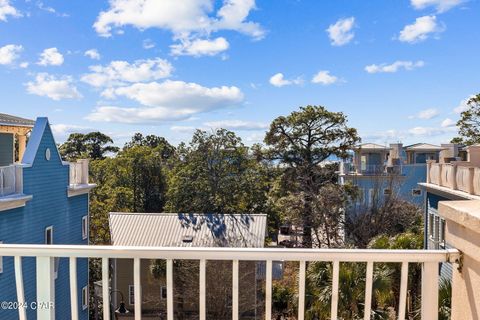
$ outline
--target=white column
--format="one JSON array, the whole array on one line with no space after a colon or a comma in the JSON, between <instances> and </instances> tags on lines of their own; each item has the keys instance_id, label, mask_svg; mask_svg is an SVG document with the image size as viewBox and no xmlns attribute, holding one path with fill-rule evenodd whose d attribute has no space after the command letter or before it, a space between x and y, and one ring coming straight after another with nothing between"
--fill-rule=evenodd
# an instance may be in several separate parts
<instances>
[{"instance_id":1,"label":"white column","mask_svg":"<svg viewBox=\"0 0 480 320\"><path fill-rule=\"evenodd\" d=\"M55 320L55 291L54 268L54 258L48 257L36 257L36 275L37 297L36 305L37 311L37 320Z\"/></svg>"}]
</instances>

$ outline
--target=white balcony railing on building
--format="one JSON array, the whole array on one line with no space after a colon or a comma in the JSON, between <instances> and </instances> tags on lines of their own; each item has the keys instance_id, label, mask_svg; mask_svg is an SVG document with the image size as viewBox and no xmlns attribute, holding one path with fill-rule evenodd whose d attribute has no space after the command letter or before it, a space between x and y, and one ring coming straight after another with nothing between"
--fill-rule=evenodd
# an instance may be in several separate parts
<instances>
[{"instance_id":1,"label":"white balcony railing on building","mask_svg":"<svg viewBox=\"0 0 480 320\"><path fill-rule=\"evenodd\" d=\"M0 167L0 196L6 196L11 195L16 193L16 166L14 165L4 167Z\"/></svg>"},{"instance_id":2,"label":"white balcony railing on building","mask_svg":"<svg viewBox=\"0 0 480 320\"><path fill-rule=\"evenodd\" d=\"M480 196L480 167L474 166L470 163L465 161L455 161L448 163L435 163L434 161L427 163L427 175L428 179L426 183L430 183L450 189L465 192L474 195Z\"/></svg>"},{"instance_id":3,"label":"white balcony railing on building","mask_svg":"<svg viewBox=\"0 0 480 320\"><path fill-rule=\"evenodd\" d=\"M87 185L89 180L88 179L89 173L88 160L79 160L76 162L71 162L69 163L70 169L70 185L73 186L83 185Z\"/></svg>"},{"instance_id":4,"label":"white balcony railing on building","mask_svg":"<svg viewBox=\"0 0 480 320\"><path fill-rule=\"evenodd\" d=\"M141 275L141 259L166 259L167 299L167 320L174 320L173 279L173 260L199 260L199 319L206 320L206 260L232 261L232 319L239 320L239 261L266 261L265 318L272 319L272 262L280 260L299 261L298 300L298 319L303 320L305 316L305 289L306 263L310 261L330 262L333 266L331 307L331 319L337 320L339 296L339 277L340 263L366 262L365 319L371 319L373 272L375 263L401 263L401 274L398 319L405 319L407 303L408 269L410 263L422 263L422 274L421 307L422 319L436 320L438 316L438 298L439 262L455 262L459 257L459 253L456 249L444 250L394 250L316 249L255 249L233 248L171 248L98 246L22 245L0 245L0 256L13 256L17 294L19 305L25 304L22 264L22 257L36 257L37 279L37 303L54 302L53 258L58 257L69 258L70 276L71 320L78 319L78 308L76 258L102 258L102 278L103 314L104 319L110 319L111 313L109 299L109 259L115 258L126 259L133 259L134 296L135 320L141 320L142 310L140 281ZM37 311L37 320L52 319L54 309L40 308ZM22 308L18 310L20 320L26 320L26 310Z\"/></svg>"},{"instance_id":5,"label":"white balcony railing on building","mask_svg":"<svg viewBox=\"0 0 480 320\"><path fill-rule=\"evenodd\" d=\"M340 174L347 175L375 175L398 174L402 174L402 165L387 165L383 164L365 165L361 165L359 166L352 163L344 163L342 162L340 166Z\"/></svg>"}]
</instances>

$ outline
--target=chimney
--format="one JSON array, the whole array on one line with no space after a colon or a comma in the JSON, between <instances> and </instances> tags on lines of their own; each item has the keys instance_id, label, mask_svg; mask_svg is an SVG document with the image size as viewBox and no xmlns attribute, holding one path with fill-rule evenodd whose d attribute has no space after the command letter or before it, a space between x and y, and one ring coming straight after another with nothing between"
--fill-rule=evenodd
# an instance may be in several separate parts
<instances>
[{"instance_id":1,"label":"chimney","mask_svg":"<svg viewBox=\"0 0 480 320\"><path fill-rule=\"evenodd\" d=\"M394 143L390 144L391 151L389 152L388 165L398 165L402 162L402 158L403 144L401 143Z\"/></svg>"},{"instance_id":2,"label":"chimney","mask_svg":"<svg viewBox=\"0 0 480 320\"><path fill-rule=\"evenodd\" d=\"M450 143L448 144L441 144L441 147L445 150L440 151L439 158L439 162L442 163L448 163L451 161L455 161L456 159L459 155L459 144Z\"/></svg>"},{"instance_id":3,"label":"chimney","mask_svg":"<svg viewBox=\"0 0 480 320\"><path fill-rule=\"evenodd\" d=\"M471 165L476 166L480 166L480 144L476 144L468 147L467 148L468 156L467 161L471 163Z\"/></svg>"}]
</instances>

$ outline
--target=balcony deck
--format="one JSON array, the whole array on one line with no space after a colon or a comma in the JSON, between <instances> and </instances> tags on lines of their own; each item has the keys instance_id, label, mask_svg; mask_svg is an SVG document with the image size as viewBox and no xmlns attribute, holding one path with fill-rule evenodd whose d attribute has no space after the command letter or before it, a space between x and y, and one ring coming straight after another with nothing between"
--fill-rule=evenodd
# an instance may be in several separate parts
<instances>
[{"instance_id":1,"label":"balcony deck","mask_svg":"<svg viewBox=\"0 0 480 320\"><path fill-rule=\"evenodd\" d=\"M134 294L135 304L134 316L136 320L141 320L142 311L140 281L140 259L166 259L167 299L167 320L174 320L173 281L173 260L200 260L199 277L199 307L201 320L206 320L206 260L232 260L232 319L239 320L239 261L266 261L265 318L272 319L272 261L295 261L299 262L298 301L298 319L305 319L305 289L306 263L313 261L331 262L333 266L331 310L331 319L337 319L339 295L339 275L340 263L359 262L366 263L365 319L370 319L372 296L373 270L374 263L401 263L401 277L398 318L405 319L407 298L408 268L410 263L422 263L422 319L436 320L438 316L438 263L449 262L455 263L459 258L459 253L456 249L444 250L368 250L346 249L273 249L241 248L137 247L103 246L30 245L13 245L2 244L0 248L0 256L9 256L14 257L15 276L18 302L23 305L25 301L22 272L22 257L36 257L37 271L43 275L37 278L37 302L53 302L53 258L62 257L69 259L70 273L71 320L78 319L78 310L76 266L76 258L102 258L102 279L103 313L104 319L110 319L109 288L109 259L118 258L134 259ZM52 319L54 310L46 308L37 310L37 320ZM26 320L26 309L18 309L20 320Z\"/></svg>"}]
</instances>

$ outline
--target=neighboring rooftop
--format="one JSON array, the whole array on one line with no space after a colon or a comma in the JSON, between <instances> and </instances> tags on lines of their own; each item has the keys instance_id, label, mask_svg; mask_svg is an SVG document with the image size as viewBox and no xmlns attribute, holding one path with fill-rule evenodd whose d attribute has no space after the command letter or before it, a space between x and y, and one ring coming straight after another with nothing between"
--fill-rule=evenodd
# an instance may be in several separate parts
<instances>
[{"instance_id":1,"label":"neighboring rooftop","mask_svg":"<svg viewBox=\"0 0 480 320\"><path fill-rule=\"evenodd\" d=\"M5 126L14 126L29 127L33 127L35 123L35 121L28 119L23 118L10 115L6 114L0 113L0 125Z\"/></svg>"},{"instance_id":2,"label":"neighboring rooftop","mask_svg":"<svg viewBox=\"0 0 480 320\"><path fill-rule=\"evenodd\" d=\"M392 148L378 144L372 143L363 143L365 144L361 144L357 146L356 145L356 149L360 149L365 150L367 149L372 150L389 150Z\"/></svg>"},{"instance_id":3,"label":"neighboring rooftop","mask_svg":"<svg viewBox=\"0 0 480 320\"><path fill-rule=\"evenodd\" d=\"M405 150L410 151L422 150L441 151L446 149L446 148L441 146L425 143L418 143L407 146L404 146Z\"/></svg>"},{"instance_id":4,"label":"neighboring rooftop","mask_svg":"<svg viewBox=\"0 0 480 320\"><path fill-rule=\"evenodd\" d=\"M267 225L267 216L263 214L207 214L173 213L110 213L109 220L112 245L125 246L147 246L170 247L174 246L185 247L255 247L259 248L264 247Z\"/></svg>"}]
</instances>

